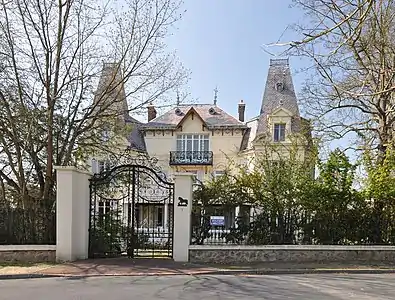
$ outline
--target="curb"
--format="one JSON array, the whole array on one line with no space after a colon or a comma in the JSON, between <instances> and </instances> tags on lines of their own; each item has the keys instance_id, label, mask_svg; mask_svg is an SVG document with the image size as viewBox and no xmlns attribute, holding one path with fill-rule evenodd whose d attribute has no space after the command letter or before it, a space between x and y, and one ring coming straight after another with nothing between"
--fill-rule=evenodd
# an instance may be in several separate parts
<instances>
[{"instance_id":1,"label":"curb","mask_svg":"<svg viewBox=\"0 0 395 300\"><path fill-rule=\"evenodd\" d=\"M290 275L311 274L395 274L395 269L268 269L264 270L260 269L255 270L230 270L222 271L222 274L227 275Z\"/></svg>"},{"instance_id":2,"label":"curb","mask_svg":"<svg viewBox=\"0 0 395 300\"><path fill-rule=\"evenodd\" d=\"M22 279L28 279L45 278L50 278L61 277L60 275L52 274L34 274L36 273L31 274L27 273L28 274L6 274L0 275L0 280Z\"/></svg>"},{"instance_id":3,"label":"curb","mask_svg":"<svg viewBox=\"0 0 395 300\"><path fill-rule=\"evenodd\" d=\"M258 270L260 269L252 270L241 270L219 270L196 272L162 273L132 273L110 274L90 274L84 275L62 274L42 274L38 273L28 274L8 274L0 275L0 280L25 279L54 278L79 279L94 277L124 277L147 276L145 277L154 276L177 276L184 275L193 276L216 275L246 275L244 276L253 275L289 275L312 274L395 274L395 269L284 269Z\"/></svg>"}]
</instances>

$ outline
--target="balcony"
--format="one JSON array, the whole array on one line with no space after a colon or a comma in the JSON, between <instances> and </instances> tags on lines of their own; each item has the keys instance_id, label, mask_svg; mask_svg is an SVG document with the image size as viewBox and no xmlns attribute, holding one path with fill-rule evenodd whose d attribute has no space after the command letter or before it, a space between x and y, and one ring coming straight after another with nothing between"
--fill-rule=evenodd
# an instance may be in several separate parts
<instances>
[{"instance_id":1,"label":"balcony","mask_svg":"<svg viewBox=\"0 0 395 300\"><path fill-rule=\"evenodd\" d=\"M213 152L211 151L171 151L170 154L170 159L169 164L172 165L212 165L213 163Z\"/></svg>"}]
</instances>

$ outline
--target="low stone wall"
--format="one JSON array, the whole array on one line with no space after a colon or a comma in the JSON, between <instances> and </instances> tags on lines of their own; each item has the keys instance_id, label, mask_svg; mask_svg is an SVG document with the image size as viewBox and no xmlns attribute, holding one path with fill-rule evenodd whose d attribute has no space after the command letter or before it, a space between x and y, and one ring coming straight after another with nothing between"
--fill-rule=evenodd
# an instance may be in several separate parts
<instances>
[{"instance_id":1,"label":"low stone wall","mask_svg":"<svg viewBox=\"0 0 395 300\"><path fill-rule=\"evenodd\" d=\"M0 263L3 262L55 262L56 260L56 245L0 245Z\"/></svg>"},{"instance_id":2,"label":"low stone wall","mask_svg":"<svg viewBox=\"0 0 395 300\"><path fill-rule=\"evenodd\" d=\"M189 248L189 261L196 263L240 264L244 263L265 262L290 262L294 263L325 262L395 262L395 246L330 246L314 245L310 246L304 245L242 246L231 246L227 245L221 246L191 245Z\"/></svg>"}]
</instances>

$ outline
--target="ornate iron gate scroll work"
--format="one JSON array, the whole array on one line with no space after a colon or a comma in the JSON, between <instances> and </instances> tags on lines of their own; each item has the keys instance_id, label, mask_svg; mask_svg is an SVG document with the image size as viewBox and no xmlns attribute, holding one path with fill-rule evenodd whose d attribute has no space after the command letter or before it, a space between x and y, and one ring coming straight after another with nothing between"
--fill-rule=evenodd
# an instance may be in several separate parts
<instances>
[{"instance_id":1,"label":"ornate iron gate scroll work","mask_svg":"<svg viewBox=\"0 0 395 300\"><path fill-rule=\"evenodd\" d=\"M174 183L168 181L165 175L147 163L143 164L143 160L135 160L130 163L116 166L109 170L93 176L90 183L90 216L89 257L115 257L119 256L138 257L172 257L173 237Z\"/></svg>"}]
</instances>

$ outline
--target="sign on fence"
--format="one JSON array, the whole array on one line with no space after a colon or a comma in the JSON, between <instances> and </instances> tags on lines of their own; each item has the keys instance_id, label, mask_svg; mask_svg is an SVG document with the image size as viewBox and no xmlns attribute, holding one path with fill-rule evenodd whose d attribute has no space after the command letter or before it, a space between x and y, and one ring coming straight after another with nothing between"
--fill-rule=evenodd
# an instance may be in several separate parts
<instances>
[{"instance_id":1,"label":"sign on fence","mask_svg":"<svg viewBox=\"0 0 395 300\"><path fill-rule=\"evenodd\" d=\"M225 217L223 216L210 216L210 225L213 226L224 226L225 224Z\"/></svg>"}]
</instances>

